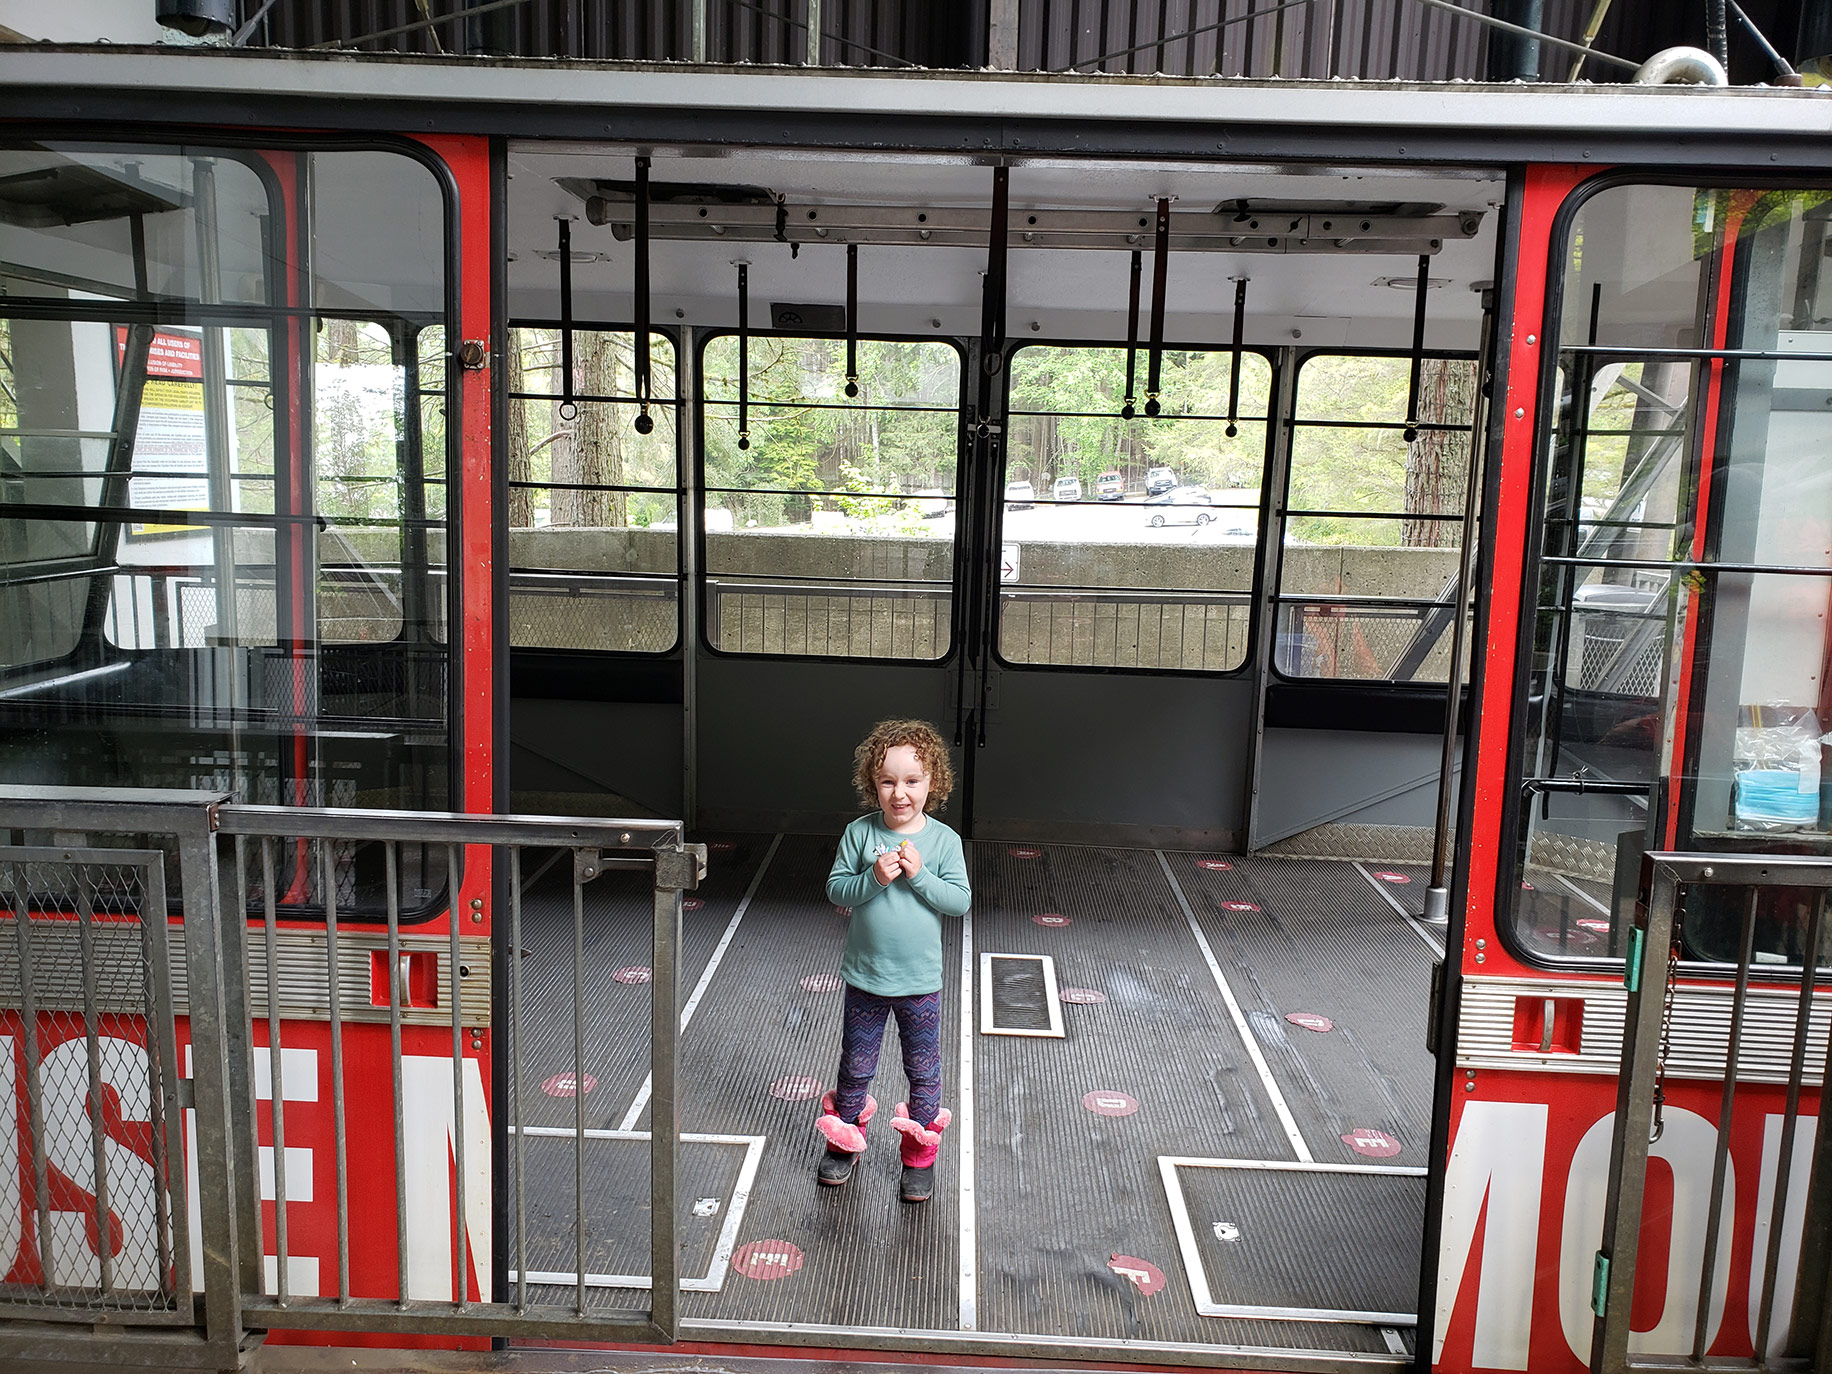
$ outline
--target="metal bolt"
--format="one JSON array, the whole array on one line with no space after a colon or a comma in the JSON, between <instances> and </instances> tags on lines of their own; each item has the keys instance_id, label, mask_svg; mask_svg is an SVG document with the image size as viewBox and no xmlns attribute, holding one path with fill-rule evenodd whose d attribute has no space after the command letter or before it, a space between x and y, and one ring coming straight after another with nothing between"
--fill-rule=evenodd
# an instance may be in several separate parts
<instances>
[{"instance_id":1,"label":"metal bolt","mask_svg":"<svg viewBox=\"0 0 1832 1374\"><path fill-rule=\"evenodd\" d=\"M1466 1092L1474 1092L1476 1086L1473 1079L1466 1082L1465 1086Z\"/></svg>"},{"instance_id":2,"label":"metal bolt","mask_svg":"<svg viewBox=\"0 0 1832 1374\"><path fill-rule=\"evenodd\" d=\"M1485 954L1478 952L1475 956L1475 962L1481 964L1485 962L1486 958Z\"/></svg>"},{"instance_id":3,"label":"metal bolt","mask_svg":"<svg viewBox=\"0 0 1832 1374\"><path fill-rule=\"evenodd\" d=\"M1706 878L1710 878L1714 876L1714 868L1710 866L1706 866L1702 871L1702 875Z\"/></svg>"},{"instance_id":4,"label":"metal bolt","mask_svg":"<svg viewBox=\"0 0 1832 1374\"><path fill-rule=\"evenodd\" d=\"M1476 948L1480 950L1486 948L1486 939L1480 938L1475 941Z\"/></svg>"},{"instance_id":5,"label":"metal bolt","mask_svg":"<svg viewBox=\"0 0 1832 1374\"><path fill-rule=\"evenodd\" d=\"M1528 345L1533 345L1537 342L1535 334L1527 334L1525 341Z\"/></svg>"},{"instance_id":6,"label":"metal bolt","mask_svg":"<svg viewBox=\"0 0 1832 1374\"><path fill-rule=\"evenodd\" d=\"M471 915L471 920L474 924L482 922L483 918L481 912L474 911Z\"/></svg>"},{"instance_id":7,"label":"metal bolt","mask_svg":"<svg viewBox=\"0 0 1832 1374\"><path fill-rule=\"evenodd\" d=\"M480 897L473 897L469 903L472 910L481 910L484 900Z\"/></svg>"},{"instance_id":8,"label":"metal bolt","mask_svg":"<svg viewBox=\"0 0 1832 1374\"><path fill-rule=\"evenodd\" d=\"M1518 407L1514 413L1514 418L1519 419L1523 419L1525 415L1525 411L1524 408Z\"/></svg>"},{"instance_id":9,"label":"metal bolt","mask_svg":"<svg viewBox=\"0 0 1832 1374\"><path fill-rule=\"evenodd\" d=\"M627 845L632 842L632 836L631 832L621 832L619 839L620 844Z\"/></svg>"}]
</instances>

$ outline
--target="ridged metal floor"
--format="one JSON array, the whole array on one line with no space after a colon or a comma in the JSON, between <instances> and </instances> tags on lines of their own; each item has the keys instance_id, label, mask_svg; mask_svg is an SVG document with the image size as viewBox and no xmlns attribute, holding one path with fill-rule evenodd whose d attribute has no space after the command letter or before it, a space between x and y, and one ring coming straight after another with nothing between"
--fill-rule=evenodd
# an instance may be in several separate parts
<instances>
[{"instance_id":1,"label":"ridged metal floor","mask_svg":"<svg viewBox=\"0 0 1832 1374\"><path fill-rule=\"evenodd\" d=\"M969 844L975 903L969 923L947 922L943 1038L945 1100L966 1119L945 1136L931 1203L899 1204L897 1148L886 1118L847 1187L819 1188L813 1176L823 1145L812 1129L819 1092L832 1085L839 1035L838 967L846 921L823 897L832 839L733 837L719 841L683 933L682 993L701 993L680 1046L683 1131L767 1141L736 1235L726 1226L743 1143L682 1147L683 1208L685 1276L706 1275L725 1244L739 1247L717 1291L687 1293L681 1310L698 1337L766 1339L784 1325L822 1330L843 1346L848 1331L962 1332L1054 1341L1329 1351L1398 1359L1412 1336L1372 1324L1201 1315L1191 1271L1198 1268L1215 1304L1409 1313L1415 1302L1424 1180L1416 1175L1218 1168L1202 1160L1415 1168L1426 1160L1433 1064L1422 1045L1432 942L1355 864L1070 847ZM584 992L588 1129L645 1128L648 986L615 975L648 964L647 890L614 875L588 887ZM534 883L523 903L523 1121L570 1131L575 1102L542 1089L572 1066L573 915L564 873ZM588 1272L642 1273L646 1231L646 1146L596 1138L586 1143ZM1049 954L1064 995L1062 1038L980 1035L977 998L963 1026L963 935L977 980L980 953ZM525 1136L528 1269L569 1274L574 1266L572 1139ZM905 1089L893 1030L873 1089L887 1113ZM608 1312L644 1306L640 1290L592 1289L589 1304ZM969 1169L976 1193L964 1222L959 1189ZM538 1290L543 1299L571 1301L571 1284ZM971 1084L962 1080L963 1038L972 1056Z\"/></svg>"}]
</instances>

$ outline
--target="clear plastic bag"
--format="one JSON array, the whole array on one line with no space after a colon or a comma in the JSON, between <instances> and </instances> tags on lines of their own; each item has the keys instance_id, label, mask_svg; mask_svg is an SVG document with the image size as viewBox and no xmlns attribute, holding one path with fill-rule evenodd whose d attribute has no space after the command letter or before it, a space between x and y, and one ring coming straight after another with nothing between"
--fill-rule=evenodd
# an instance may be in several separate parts
<instances>
[{"instance_id":1,"label":"clear plastic bag","mask_svg":"<svg viewBox=\"0 0 1832 1374\"><path fill-rule=\"evenodd\" d=\"M1741 708L1736 734L1733 827L1741 831L1784 832L1818 828L1820 809L1821 729L1813 712L1806 708L1776 704Z\"/></svg>"}]
</instances>

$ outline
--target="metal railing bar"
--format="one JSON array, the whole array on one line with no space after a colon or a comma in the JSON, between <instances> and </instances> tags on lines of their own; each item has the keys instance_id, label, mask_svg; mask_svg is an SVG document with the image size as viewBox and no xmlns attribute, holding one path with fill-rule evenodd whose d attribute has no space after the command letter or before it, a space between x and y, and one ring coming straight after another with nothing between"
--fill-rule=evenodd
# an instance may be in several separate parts
<instances>
[{"instance_id":1,"label":"metal railing bar","mask_svg":"<svg viewBox=\"0 0 1832 1374\"><path fill-rule=\"evenodd\" d=\"M1540 560L1547 565L1653 571L1662 573L1696 571L1702 573L1832 577L1832 566L1771 565L1747 563L1705 562L1689 560L1639 560L1546 555Z\"/></svg>"},{"instance_id":2,"label":"metal railing bar","mask_svg":"<svg viewBox=\"0 0 1832 1374\"><path fill-rule=\"evenodd\" d=\"M961 409L960 404L904 404L880 401L860 401L847 403L794 400L764 400L750 399L747 404L752 417L762 414L766 419L774 418L769 412L780 412L782 418L791 418L796 411L827 410L846 412L881 411L910 414L957 415ZM739 404L738 398L726 399L718 396L707 396L702 403L707 411L723 408L735 409ZM707 415L709 419L724 419L728 422L734 422L736 417Z\"/></svg>"},{"instance_id":3,"label":"metal railing bar","mask_svg":"<svg viewBox=\"0 0 1832 1374\"><path fill-rule=\"evenodd\" d=\"M614 405L641 406L645 398L613 394L575 392L570 399L576 403L593 403ZM563 398L555 393L524 391L511 391L505 394L510 401L550 402L557 405L562 403ZM652 408L682 408L685 404L685 399L669 395L646 398L648 405ZM574 333L588 332L575 327Z\"/></svg>"},{"instance_id":4,"label":"metal railing bar","mask_svg":"<svg viewBox=\"0 0 1832 1374\"><path fill-rule=\"evenodd\" d=\"M1790 1066L1773 1201L1769 1221L1770 1229L1754 1350L1756 1361L1765 1364L1775 1305L1775 1295L1797 1127L1804 1066L1819 961L1818 957L1827 904L1827 889L1821 887L1808 926Z\"/></svg>"},{"instance_id":5,"label":"metal railing bar","mask_svg":"<svg viewBox=\"0 0 1832 1374\"><path fill-rule=\"evenodd\" d=\"M154 1151L154 1198L157 1256L159 1270L157 1288L183 1314L191 1288L175 1266L172 1195L182 1195L182 1186L173 1181L173 1160L183 1160L182 1132L176 1126L182 1119L176 1080L175 1024L170 996L163 863L163 855L149 858L142 868L143 896L139 923L147 974L146 1000L146 1044L150 1082L151 1135ZM168 1288L168 1275L178 1279Z\"/></svg>"},{"instance_id":6,"label":"metal railing bar","mask_svg":"<svg viewBox=\"0 0 1832 1374\"><path fill-rule=\"evenodd\" d=\"M337 1299L296 1297L290 1307L282 1310L269 1299L245 1301L243 1308L253 1326L273 1329L472 1336L499 1336L528 1339L583 1339L621 1343L654 1343L654 1328L647 1318L638 1314L621 1320L601 1313L582 1320L568 1305L531 1305L524 1314L499 1305L475 1306L460 1314L444 1303L437 1312L416 1307L405 1314L393 1299L353 1298L346 1302Z\"/></svg>"},{"instance_id":7,"label":"metal railing bar","mask_svg":"<svg viewBox=\"0 0 1832 1374\"><path fill-rule=\"evenodd\" d=\"M37 1012L34 993L35 976L31 951L30 916L27 900L28 876L25 863L9 864L14 896L15 935L20 960L22 1033L25 1052L28 1113L41 1265L45 1286L50 1287L57 1271L54 1238L50 1222L50 1199L43 1113Z\"/></svg>"},{"instance_id":8,"label":"metal railing bar","mask_svg":"<svg viewBox=\"0 0 1832 1374\"><path fill-rule=\"evenodd\" d=\"M518 1312L527 1311L525 1161L520 1127L524 1106L522 1095L522 972L521 917L522 913L521 846L508 846L510 865L510 1071L509 1075L510 1129L516 1136L513 1160L513 1181L516 1225L515 1258L518 1276L515 1306Z\"/></svg>"},{"instance_id":9,"label":"metal railing bar","mask_svg":"<svg viewBox=\"0 0 1832 1374\"><path fill-rule=\"evenodd\" d=\"M288 1265L288 1194L285 1169L285 1108L282 1022L279 1014L280 980L277 950L277 917L274 887L273 839L263 837L261 844L263 892L263 916L268 988L267 1016L270 1066L270 1101L273 1136L275 1199L276 1287L278 1302L284 1307L289 1300ZM246 836L235 836L238 891L244 901L247 889L245 865Z\"/></svg>"},{"instance_id":10,"label":"metal railing bar","mask_svg":"<svg viewBox=\"0 0 1832 1374\"><path fill-rule=\"evenodd\" d=\"M338 1302L344 1306L352 1301L349 1254L348 1178L345 1085L343 1066L343 1032L339 962L339 933L332 845L322 840L319 845L321 882L323 889L331 1050L332 1095L335 1141L335 1192L337 1225Z\"/></svg>"},{"instance_id":11,"label":"metal railing bar","mask_svg":"<svg viewBox=\"0 0 1832 1374\"><path fill-rule=\"evenodd\" d=\"M1371 609L1418 610L1442 609L1445 603L1435 598L1323 593L1279 592L1275 599L1282 606L1335 606L1352 607L1363 606Z\"/></svg>"},{"instance_id":12,"label":"metal railing bar","mask_svg":"<svg viewBox=\"0 0 1832 1374\"><path fill-rule=\"evenodd\" d=\"M465 1091L461 979L461 924L458 846L449 843L446 847L447 863L447 888L453 894L448 914L450 963L448 979L452 1036L453 1108L453 1142L456 1177L456 1227L454 1292L458 1310L464 1311L468 1304L468 1213L467 1208Z\"/></svg>"},{"instance_id":13,"label":"metal railing bar","mask_svg":"<svg viewBox=\"0 0 1832 1374\"><path fill-rule=\"evenodd\" d=\"M222 526L261 529L295 528L422 529L432 532L444 531L449 523L443 516L375 518L330 515L322 512L291 514L238 510L190 509L37 502L23 502L6 506L8 519L86 523L154 523L181 526Z\"/></svg>"},{"instance_id":14,"label":"metal railing bar","mask_svg":"<svg viewBox=\"0 0 1832 1374\"><path fill-rule=\"evenodd\" d=\"M1377 521L1427 521L1462 522L1464 518L1461 513L1446 513L1387 511L1363 511L1340 509L1304 509L1288 508L1281 513L1289 518L1324 518ZM1454 552L1456 548L1449 546L1432 546Z\"/></svg>"},{"instance_id":15,"label":"metal railing bar","mask_svg":"<svg viewBox=\"0 0 1832 1374\"><path fill-rule=\"evenodd\" d=\"M1122 421L1127 423L1142 422L1190 421L1228 423L1228 415L1217 413L1172 411L1164 408L1158 416L1148 417L1141 414L1128 421L1114 409L1069 410L1013 409L1007 412L1009 419L1027 418L1084 418ZM1262 413L1236 415L1235 420L1240 426L1265 424L1271 417ZM1215 350L1220 356L1227 357L1229 350Z\"/></svg>"},{"instance_id":16,"label":"metal railing bar","mask_svg":"<svg viewBox=\"0 0 1832 1374\"><path fill-rule=\"evenodd\" d=\"M1727 1046L1726 1070L1714 1151L1712 1180L1700 1285L1700 1305L1691 1354L1693 1361L1702 1361L1709 1337L1710 1297L1716 1272L1721 1223L1720 1213L1726 1179L1743 1022L1748 1000L1750 970L1753 960L1755 922L1759 888L1752 887L1745 905L1739 943L1739 954Z\"/></svg>"},{"instance_id":17,"label":"metal railing bar","mask_svg":"<svg viewBox=\"0 0 1832 1374\"><path fill-rule=\"evenodd\" d=\"M79 942L83 985L83 1012L88 1074L87 1097L92 1136L91 1149L94 1174L94 1200L100 1287L105 1295L114 1289L110 1206L105 1147L106 1137L102 1109L102 1079L99 1033L100 1017L95 994L97 975L93 944L93 897L86 864L71 865L77 897Z\"/></svg>"},{"instance_id":18,"label":"metal railing bar","mask_svg":"<svg viewBox=\"0 0 1832 1374\"><path fill-rule=\"evenodd\" d=\"M573 1059L573 1087L575 1130L574 1155L576 1296L575 1311L581 1317L585 1315L585 1254L583 1202L584 1186L583 1154L584 1130L584 992L583 988L584 926L583 883L581 877L582 851L574 847L572 883L574 914L574 938L572 975L574 1052Z\"/></svg>"},{"instance_id":19,"label":"metal railing bar","mask_svg":"<svg viewBox=\"0 0 1832 1374\"><path fill-rule=\"evenodd\" d=\"M608 846L610 852L600 854L599 866L647 867L652 861L651 847L679 838L681 825L646 819L612 819L572 820L565 817L477 815L435 812L244 805L223 805L217 812L220 833L354 841L383 840L445 844L450 841L482 845L515 844L546 847ZM142 829L158 830L158 821ZM43 824L35 819L21 824Z\"/></svg>"},{"instance_id":20,"label":"metal railing bar","mask_svg":"<svg viewBox=\"0 0 1832 1374\"><path fill-rule=\"evenodd\" d=\"M907 595L939 597L951 594L952 581L939 579L929 582L918 579L871 578L863 577L837 578L779 572L768 574L770 581L761 580L765 575L712 571L706 575L709 586L739 594L823 592L832 595L888 596Z\"/></svg>"},{"instance_id":21,"label":"metal railing bar","mask_svg":"<svg viewBox=\"0 0 1832 1374\"><path fill-rule=\"evenodd\" d=\"M1402 431L1410 427L1421 433L1436 432L1469 434L1472 430L1472 423L1438 422L1419 421L1409 426L1404 420L1386 422L1380 421L1357 421L1295 417L1284 422L1293 429L1308 428L1322 428L1346 430L1391 430Z\"/></svg>"},{"instance_id":22,"label":"metal railing bar","mask_svg":"<svg viewBox=\"0 0 1832 1374\"><path fill-rule=\"evenodd\" d=\"M1224 606L1245 606L1251 601L1251 590L1234 590L1142 588L1119 590L1097 587L1057 588L1021 583L1005 585L1014 589L1000 592L1004 599L1031 602L1046 602L1054 600L1085 600L1118 606L1126 604L1159 605L1175 608L1185 603L1209 602Z\"/></svg>"},{"instance_id":23,"label":"metal railing bar","mask_svg":"<svg viewBox=\"0 0 1832 1374\"><path fill-rule=\"evenodd\" d=\"M1561 344L1560 354L1581 354L1602 357L1721 360L1734 361L1832 362L1832 352L1814 351L1793 352L1776 350L1710 349L1667 347L1634 347L1623 345L1579 344Z\"/></svg>"},{"instance_id":24,"label":"metal railing bar","mask_svg":"<svg viewBox=\"0 0 1832 1374\"><path fill-rule=\"evenodd\" d=\"M395 1180L397 1263L397 1300L404 1309L408 1301L408 1251L406 1229L406 1174L403 1071L402 1064L402 1000L406 992L401 961L398 874L398 845L390 839L384 842L384 864L386 891L388 976L391 1056L392 1121Z\"/></svg>"},{"instance_id":25,"label":"metal railing bar","mask_svg":"<svg viewBox=\"0 0 1832 1374\"><path fill-rule=\"evenodd\" d=\"M679 955L682 917L682 888L693 886L692 868L682 871L683 862L692 863L688 851L678 846L669 854L658 853L652 888L653 909L650 1050L650 1223L651 1323L661 1341L674 1342L679 1327L678 1144L680 1125L677 1076L681 1023Z\"/></svg>"}]
</instances>

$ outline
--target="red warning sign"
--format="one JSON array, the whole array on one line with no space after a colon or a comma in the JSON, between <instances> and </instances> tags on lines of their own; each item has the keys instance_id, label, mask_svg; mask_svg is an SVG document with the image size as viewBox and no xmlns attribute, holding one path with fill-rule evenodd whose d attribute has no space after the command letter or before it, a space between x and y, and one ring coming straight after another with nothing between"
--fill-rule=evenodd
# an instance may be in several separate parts
<instances>
[{"instance_id":1,"label":"red warning sign","mask_svg":"<svg viewBox=\"0 0 1832 1374\"><path fill-rule=\"evenodd\" d=\"M776 1080L770 1085L769 1092L771 1096L787 1101L806 1101L819 1097L823 1091L823 1084L817 1079L803 1075L791 1075Z\"/></svg>"},{"instance_id":2,"label":"red warning sign","mask_svg":"<svg viewBox=\"0 0 1832 1374\"><path fill-rule=\"evenodd\" d=\"M653 977L652 969L646 966L628 966L615 971L612 976L615 981L626 984L646 984L651 982Z\"/></svg>"},{"instance_id":3,"label":"red warning sign","mask_svg":"<svg viewBox=\"0 0 1832 1374\"><path fill-rule=\"evenodd\" d=\"M1286 1015L1285 1019L1293 1024L1318 1033L1328 1032L1333 1029L1333 1021L1329 1018L1319 1014L1307 1012L1294 1012Z\"/></svg>"},{"instance_id":4,"label":"red warning sign","mask_svg":"<svg viewBox=\"0 0 1832 1374\"><path fill-rule=\"evenodd\" d=\"M1407 874L1389 871L1374 871L1373 876L1381 881L1395 885L1403 885L1410 884L1412 880Z\"/></svg>"},{"instance_id":5,"label":"red warning sign","mask_svg":"<svg viewBox=\"0 0 1832 1374\"><path fill-rule=\"evenodd\" d=\"M1521 885L1521 889L1524 891L1532 891L1536 890L1533 884L1530 882L1522 880Z\"/></svg>"},{"instance_id":6,"label":"red warning sign","mask_svg":"<svg viewBox=\"0 0 1832 1374\"><path fill-rule=\"evenodd\" d=\"M1084 1095L1082 1105L1088 1110L1104 1116L1115 1117L1129 1116L1139 1110L1140 1103L1128 1094L1110 1090L1095 1090Z\"/></svg>"},{"instance_id":7,"label":"red warning sign","mask_svg":"<svg viewBox=\"0 0 1832 1374\"><path fill-rule=\"evenodd\" d=\"M1262 909L1256 904L1249 902L1222 902L1221 906L1224 910L1246 912L1257 912Z\"/></svg>"},{"instance_id":8,"label":"red warning sign","mask_svg":"<svg viewBox=\"0 0 1832 1374\"><path fill-rule=\"evenodd\" d=\"M1398 1140L1379 1130L1371 1128L1355 1128L1339 1138L1361 1155L1376 1158L1387 1158L1398 1154L1402 1147Z\"/></svg>"},{"instance_id":9,"label":"red warning sign","mask_svg":"<svg viewBox=\"0 0 1832 1374\"><path fill-rule=\"evenodd\" d=\"M784 1278L798 1271L804 1265L804 1253L790 1241L778 1239L761 1239L744 1244L733 1252L731 1266L742 1276L759 1281L766 1281Z\"/></svg>"},{"instance_id":10,"label":"red warning sign","mask_svg":"<svg viewBox=\"0 0 1832 1374\"><path fill-rule=\"evenodd\" d=\"M1022 846L1008 848L1008 855L1013 858L1020 859L1035 859L1041 857L1042 851L1038 848Z\"/></svg>"},{"instance_id":11,"label":"red warning sign","mask_svg":"<svg viewBox=\"0 0 1832 1374\"><path fill-rule=\"evenodd\" d=\"M807 991L821 993L830 993L840 991L844 985L843 980L837 975L829 973L818 973L803 977L800 981L800 986Z\"/></svg>"},{"instance_id":12,"label":"red warning sign","mask_svg":"<svg viewBox=\"0 0 1832 1374\"><path fill-rule=\"evenodd\" d=\"M1166 1278L1162 1270L1150 1262L1139 1257L1115 1253L1109 1258L1108 1267L1116 1274L1132 1282L1142 1295L1150 1296L1162 1290L1166 1284Z\"/></svg>"},{"instance_id":13,"label":"red warning sign","mask_svg":"<svg viewBox=\"0 0 1832 1374\"><path fill-rule=\"evenodd\" d=\"M1198 859L1198 866L1206 870L1215 871L1229 871L1234 867L1229 861L1216 859Z\"/></svg>"},{"instance_id":14,"label":"red warning sign","mask_svg":"<svg viewBox=\"0 0 1832 1374\"><path fill-rule=\"evenodd\" d=\"M576 1082L573 1073L567 1072L553 1075L542 1082L541 1089L545 1094L558 1098L573 1098L576 1094ZM588 1094L595 1088L597 1081L593 1075L586 1073L583 1079L583 1091Z\"/></svg>"},{"instance_id":15,"label":"red warning sign","mask_svg":"<svg viewBox=\"0 0 1832 1374\"><path fill-rule=\"evenodd\" d=\"M1031 918L1034 923L1048 927L1065 927L1072 924L1072 918L1059 913L1041 913Z\"/></svg>"},{"instance_id":16,"label":"red warning sign","mask_svg":"<svg viewBox=\"0 0 1832 1374\"><path fill-rule=\"evenodd\" d=\"M1599 918L1578 918L1575 923L1580 929L1601 934L1608 934L1611 929L1611 924L1608 920Z\"/></svg>"},{"instance_id":17,"label":"red warning sign","mask_svg":"<svg viewBox=\"0 0 1832 1374\"><path fill-rule=\"evenodd\" d=\"M704 905L704 900L697 898L684 898L682 902L683 911L693 911L701 909Z\"/></svg>"},{"instance_id":18,"label":"red warning sign","mask_svg":"<svg viewBox=\"0 0 1832 1374\"><path fill-rule=\"evenodd\" d=\"M1064 987L1059 992L1060 1000L1066 1003L1091 1005L1107 1002L1107 996L1098 990L1076 987Z\"/></svg>"}]
</instances>

